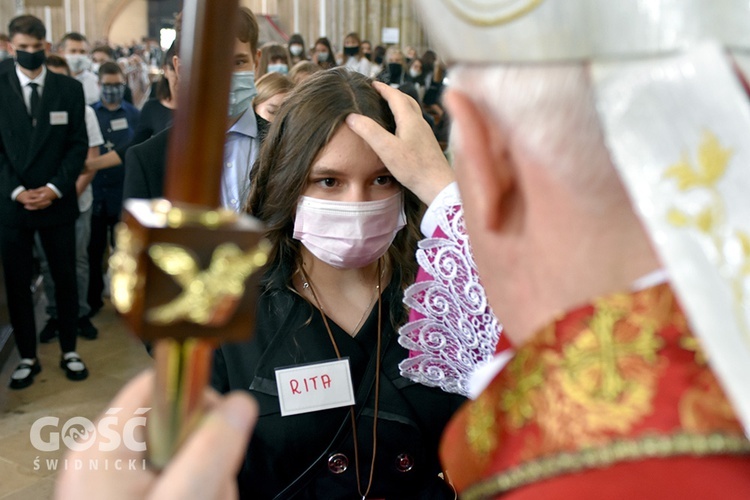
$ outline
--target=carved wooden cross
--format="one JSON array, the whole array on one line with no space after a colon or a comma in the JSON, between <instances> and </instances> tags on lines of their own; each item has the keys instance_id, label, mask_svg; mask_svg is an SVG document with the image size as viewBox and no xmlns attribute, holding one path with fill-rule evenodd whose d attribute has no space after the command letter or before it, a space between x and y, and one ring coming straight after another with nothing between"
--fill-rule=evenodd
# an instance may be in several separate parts
<instances>
[{"instance_id":1,"label":"carved wooden cross","mask_svg":"<svg viewBox=\"0 0 750 500\"><path fill-rule=\"evenodd\" d=\"M233 49L236 35L238 0L185 0L182 21L181 58L182 68L173 128L170 136L164 200L130 200L126 202L123 222L117 231L117 249L111 260L113 302L133 332L143 339L154 342L156 365L155 399L148 426L148 452L151 465L162 469L201 415L202 393L208 382L213 348L221 341L247 339L253 331L258 271L267 261L267 249L261 224L250 217L218 208Z\"/></svg>"}]
</instances>

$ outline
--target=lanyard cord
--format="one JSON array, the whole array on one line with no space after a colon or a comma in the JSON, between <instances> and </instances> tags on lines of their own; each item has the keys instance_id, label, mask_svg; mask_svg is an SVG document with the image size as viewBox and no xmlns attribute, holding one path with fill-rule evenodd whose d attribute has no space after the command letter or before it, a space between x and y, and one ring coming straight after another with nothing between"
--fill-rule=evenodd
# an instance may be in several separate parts
<instances>
[{"instance_id":1,"label":"lanyard cord","mask_svg":"<svg viewBox=\"0 0 750 500\"><path fill-rule=\"evenodd\" d=\"M373 447L369 479L367 485L367 489L362 494L361 487L357 432L354 406L350 406L350 414L352 427L355 461L355 468L357 483L357 490L362 499L365 499L371 488L373 480L377 448L377 428L379 405L379 394L380 386L382 323L381 261L379 258L377 269L378 282L377 289L378 312L377 347L375 373L375 401L373 425ZM341 355L331 329L327 320L325 312L306 271L302 268L301 270L320 311L326 329L338 359L341 359Z\"/></svg>"}]
</instances>

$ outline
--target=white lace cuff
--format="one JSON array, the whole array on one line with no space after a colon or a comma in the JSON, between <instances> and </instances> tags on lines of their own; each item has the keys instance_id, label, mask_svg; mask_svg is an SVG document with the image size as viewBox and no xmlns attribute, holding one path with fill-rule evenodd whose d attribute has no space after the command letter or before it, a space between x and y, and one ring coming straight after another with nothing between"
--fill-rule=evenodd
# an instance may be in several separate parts
<instances>
[{"instance_id":1,"label":"white lace cuff","mask_svg":"<svg viewBox=\"0 0 750 500\"><path fill-rule=\"evenodd\" d=\"M492 359L502 329L491 310L480 282L466 232L462 204L446 205L452 188L446 188L430 207L436 217L437 223L430 237L420 241L417 255L420 271L417 282L405 291L404 302L411 310L410 320L399 331L399 343L410 351L410 357L399 365L403 376L428 386L440 387L444 391L469 395L469 380L475 369Z\"/></svg>"},{"instance_id":2,"label":"white lace cuff","mask_svg":"<svg viewBox=\"0 0 750 500\"><path fill-rule=\"evenodd\" d=\"M421 224L421 231L426 238L430 238L434 235L439 223L440 218L451 208L455 206L460 206L462 203L456 182L453 182L448 185L437 195L424 214Z\"/></svg>"}]
</instances>

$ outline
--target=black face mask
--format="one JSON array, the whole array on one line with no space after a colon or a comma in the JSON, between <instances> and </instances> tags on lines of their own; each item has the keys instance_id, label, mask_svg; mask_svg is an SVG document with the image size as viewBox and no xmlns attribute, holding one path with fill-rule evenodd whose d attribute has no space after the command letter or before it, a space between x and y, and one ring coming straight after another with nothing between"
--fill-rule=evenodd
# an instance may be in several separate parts
<instances>
[{"instance_id":1,"label":"black face mask","mask_svg":"<svg viewBox=\"0 0 750 500\"><path fill-rule=\"evenodd\" d=\"M388 63L388 70L390 77L391 82L396 82L400 80L403 70L402 64L397 63Z\"/></svg>"},{"instance_id":2,"label":"black face mask","mask_svg":"<svg viewBox=\"0 0 750 500\"><path fill-rule=\"evenodd\" d=\"M372 54L370 53L364 53L364 57L368 60L371 60Z\"/></svg>"},{"instance_id":3,"label":"black face mask","mask_svg":"<svg viewBox=\"0 0 750 500\"><path fill-rule=\"evenodd\" d=\"M344 47L344 54L347 56L356 56L359 52L359 46L355 46L353 47Z\"/></svg>"},{"instance_id":4,"label":"black face mask","mask_svg":"<svg viewBox=\"0 0 750 500\"><path fill-rule=\"evenodd\" d=\"M39 68L44 62L46 58L44 50L40 50L33 53L21 50L16 50L16 62L22 67L28 70L33 71Z\"/></svg>"},{"instance_id":5,"label":"black face mask","mask_svg":"<svg viewBox=\"0 0 750 500\"><path fill-rule=\"evenodd\" d=\"M379 65L382 64L383 60L383 56L376 56L374 60L375 63Z\"/></svg>"}]
</instances>

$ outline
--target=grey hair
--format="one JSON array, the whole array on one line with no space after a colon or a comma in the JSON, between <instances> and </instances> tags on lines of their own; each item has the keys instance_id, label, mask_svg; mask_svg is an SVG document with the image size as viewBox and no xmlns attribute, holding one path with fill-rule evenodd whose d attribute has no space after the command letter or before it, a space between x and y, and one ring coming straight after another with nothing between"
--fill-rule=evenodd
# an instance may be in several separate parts
<instances>
[{"instance_id":1,"label":"grey hair","mask_svg":"<svg viewBox=\"0 0 750 500\"><path fill-rule=\"evenodd\" d=\"M588 77L588 68L581 64L561 64L553 66L513 66L505 65L483 66L459 65L450 70L450 87L461 91L471 98L480 110L484 110L497 126L506 133L511 147L533 163L546 168L553 177L576 192L585 193L605 202L616 177L605 143L596 109L593 90Z\"/></svg>"}]
</instances>

